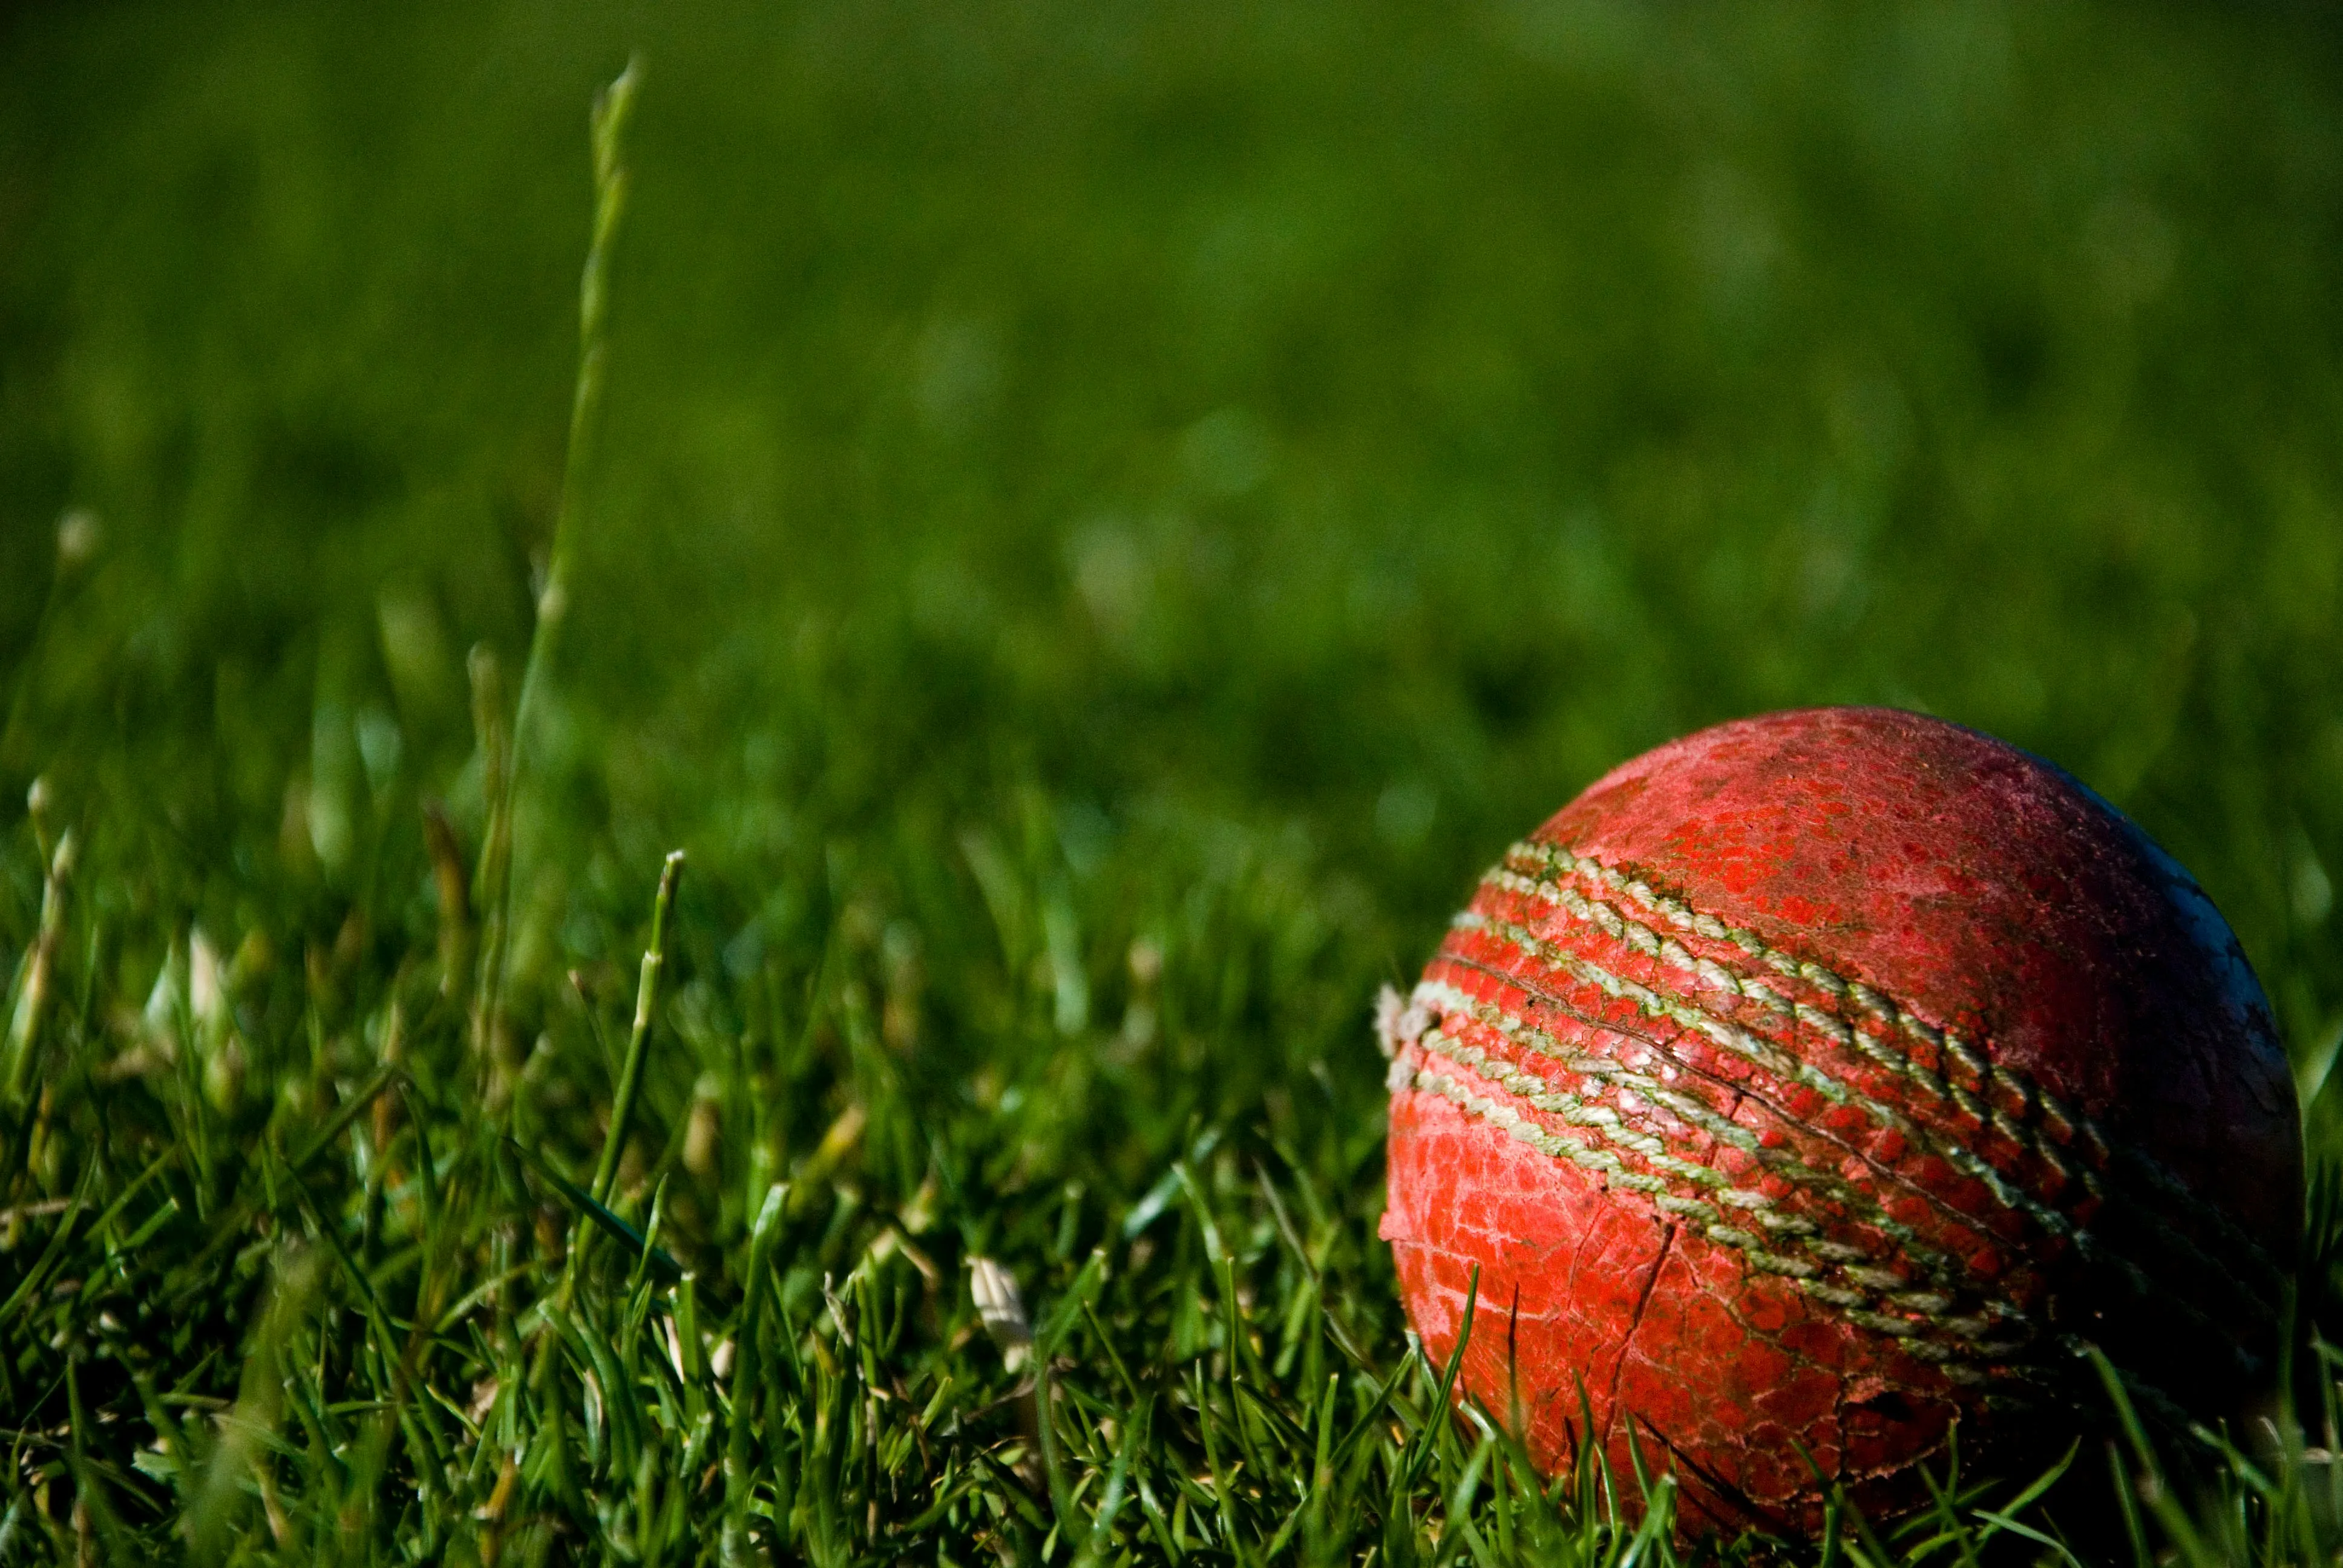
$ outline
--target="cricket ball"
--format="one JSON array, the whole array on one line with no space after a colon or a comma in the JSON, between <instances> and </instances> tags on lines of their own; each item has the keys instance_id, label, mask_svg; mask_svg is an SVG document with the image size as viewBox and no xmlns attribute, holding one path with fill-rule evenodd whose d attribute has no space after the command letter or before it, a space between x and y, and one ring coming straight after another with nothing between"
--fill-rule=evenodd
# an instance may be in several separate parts
<instances>
[{"instance_id":1,"label":"cricket ball","mask_svg":"<svg viewBox=\"0 0 2343 1568\"><path fill-rule=\"evenodd\" d=\"M1674 1472L1684 1528L1813 1532L1829 1483L1878 1514L1926 1503L1925 1465L2056 1453L2107 1399L2087 1352L2100 1348L2149 1417L2234 1411L2274 1379L2278 1314L2304 1202L2296 1097L2266 1000L2233 932L2191 878L2123 815L2060 769L1972 729L1897 710L1824 708L1734 721L1659 748L1601 779L1489 870L1408 999L1386 993L1377 1030L1390 1061L1388 1239L1408 1315L1433 1358L1450 1357L1475 1303L1458 1391L1519 1432L1548 1472L1600 1451L1620 1476Z\"/></svg>"}]
</instances>

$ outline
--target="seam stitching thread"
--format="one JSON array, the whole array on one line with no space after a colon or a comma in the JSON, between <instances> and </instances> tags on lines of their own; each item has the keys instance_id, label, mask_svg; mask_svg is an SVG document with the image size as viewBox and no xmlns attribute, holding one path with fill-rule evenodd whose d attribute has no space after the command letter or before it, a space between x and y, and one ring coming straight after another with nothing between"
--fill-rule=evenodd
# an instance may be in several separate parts
<instances>
[{"instance_id":1,"label":"seam stitching thread","mask_svg":"<svg viewBox=\"0 0 2343 1568\"><path fill-rule=\"evenodd\" d=\"M2183 1205L2249 1261L2268 1283L2278 1279L2278 1270L2258 1242L2145 1151L2127 1145L2023 1073L1996 1064L1960 1032L1929 1024L1875 987L1768 946L1758 934L1726 923L1592 858L1555 845L1523 839L1483 880L1564 907L1638 950L1668 962L1670 943L1613 908L1545 879L1522 879L1505 868L1513 861L1566 875L1575 872L1684 930L1732 945L1785 978L1802 980L1837 1002L1838 1015L1791 1002L1763 982L1701 958L1684 964L1719 989L1776 1012L1786 1012L1972 1116L1989 1122L2061 1174L2079 1179L2095 1198L2107 1198L2097 1169L2072 1170L2054 1150L2077 1139L2101 1167L2124 1162L2160 1198ZM1849 1004L1893 1032L1937 1050L1976 1081L1974 1091L1877 1039L1845 1015ZM2021 1117L2032 1111L2043 1119L2043 1136L2022 1127ZM1693 959L1681 944L1674 953Z\"/></svg>"},{"instance_id":2,"label":"seam stitching thread","mask_svg":"<svg viewBox=\"0 0 2343 1568\"><path fill-rule=\"evenodd\" d=\"M1664 963L1696 973L1715 990L1744 997L1773 1011L1787 1014L1979 1121L1987 1121L2062 1177L2077 1180L2097 1199L2110 1198L2091 1163L2070 1164L2057 1154L2057 1145L2079 1140L2097 1163L2132 1167L2158 1197L2184 1206L2245 1257L2268 1284L2278 1273L2263 1249L2151 1157L2107 1135L2103 1128L2023 1075L1991 1062L1958 1032L1930 1025L1878 989L1772 949L1755 934L1726 924L1592 859L1555 845L1523 840L1508 849L1505 859L1582 876L1650 910L1676 928L1735 946L1778 973L1805 980L1835 1000L1838 1014L1791 1001L1761 981L1692 954L1611 907L1552 880L1521 877L1501 863L1483 881L1555 905ZM1982 1096L1859 1028L1845 1013L1850 1003L1887 1029L1938 1050L1975 1080ZM2182 1236L2163 1235L2194 1254L2204 1268L2220 1267ZM2018 1120L2029 1111L2041 1115L2044 1130L2036 1133ZM2249 1297L2259 1311L2272 1311L2259 1297Z\"/></svg>"}]
</instances>

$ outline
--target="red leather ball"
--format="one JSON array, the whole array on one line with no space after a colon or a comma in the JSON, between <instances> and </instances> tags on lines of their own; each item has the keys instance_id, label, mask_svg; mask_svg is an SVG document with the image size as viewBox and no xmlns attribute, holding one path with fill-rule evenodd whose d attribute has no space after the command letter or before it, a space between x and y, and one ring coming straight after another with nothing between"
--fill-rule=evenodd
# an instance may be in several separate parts
<instances>
[{"instance_id":1,"label":"red leather ball","mask_svg":"<svg viewBox=\"0 0 2343 1568\"><path fill-rule=\"evenodd\" d=\"M2102 1347L2150 1415L2229 1410L2273 1379L2278 1304L2301 1221L2302 1155L2293 1084L2262 991L2229 928L2195 881L2126 818L2058 768L1966 728L1894 710L1825 708L1731 722L1663 747L1605 775L1490 870L1408 999L1387 998L1380 1031L1392 1061L1386 1237L1411 1320L1435 1359L1453 1350L1476 1269L1479 1300L1461 1386L1554 1469L1594 1445L1628 1478L1630 1424L1649 1466L1675 1473L1687 1526L1811 1531L1829 1477L1871 1511L1926 1503L1919 1470L1957 1438L1964 1462L2061 1448L2103 1395L2084 1351Z\"/></svg>"}]
</instances>

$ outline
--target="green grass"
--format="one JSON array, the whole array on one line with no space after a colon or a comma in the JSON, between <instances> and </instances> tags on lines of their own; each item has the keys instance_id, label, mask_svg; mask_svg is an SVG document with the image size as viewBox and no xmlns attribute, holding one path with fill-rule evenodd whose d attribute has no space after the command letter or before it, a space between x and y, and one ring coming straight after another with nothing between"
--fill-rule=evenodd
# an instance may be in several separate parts
<instances>
[{"instance_id":1,"label":"green grass","mask_svg":"<svg viewBox=\"0 0 2343 1568\"><path fill-rule=\"evenodd\" d=\"M0 28L0 946L16 958L0 1082L0 1563L85 1560L1666 1563L1681 1555L1628 1475L1534 1479L1493 1426L1440 1419L1443 1372L1411 1351L1380 1243L1381 1070L1365 1024L1374 987L1410 975L1493 852L1614 761L1699 723L1793 702L1887 700L1980 725L2064 763L2137 816L2201 877L2246 940L2313 1091L2343 1039L2332 877L2343 864L2343 75L2319 17L2140 7L1117 6L417 6L391 15L197 5L15 10ZM1957 1476L1938 1515L1788 1549L1795 1561L1954 1563L2077 1552L2087 1562L2311 1563L2343 1551L2334 1398L2311 1334L2343 1335L2334 1095L2306 1118L2320 1179L2302 1286L2307 1427L2167 1442L2160 1459L2094 1435L2045 1498L2027 1476ZM585 108L641 50L599 406L573 427L577 279L598 209ZM1016 1282L1030 1321L979 1311L975 1258ZM675 848L689 857L663 923L653 893Z\"/></svg>"}]
</instances>

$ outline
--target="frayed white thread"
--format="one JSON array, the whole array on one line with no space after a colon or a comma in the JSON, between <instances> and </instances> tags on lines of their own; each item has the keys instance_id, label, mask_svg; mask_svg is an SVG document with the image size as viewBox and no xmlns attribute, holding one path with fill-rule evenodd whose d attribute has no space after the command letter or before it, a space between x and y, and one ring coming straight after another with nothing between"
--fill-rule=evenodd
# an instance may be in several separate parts
<instances>
[{"instance_id":1,"label":"frayed white thread","mask_svg":"<svg viewBox=\"0 0 2343 1568\"><path fill-rule=\"evenodd\" d=\"M1378 1043L1386 1060L1395 1059L1406 1046L1413 1044L1433 1024L1433 1013L1419 1001L1404 997L1394 988L1387 984L1381 988L1375 1001L1374 1027Z\"/></svg>"}]
</instances>

